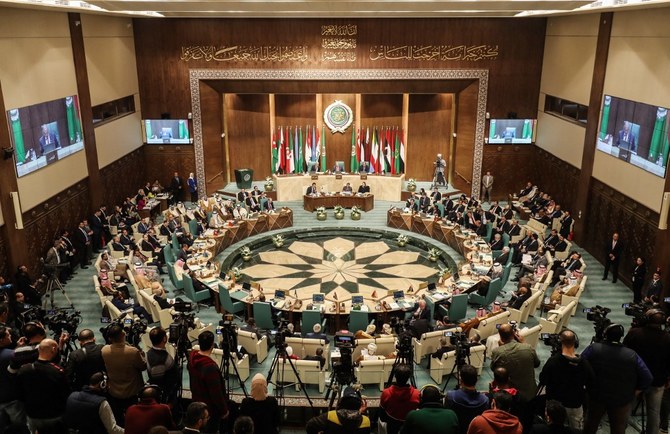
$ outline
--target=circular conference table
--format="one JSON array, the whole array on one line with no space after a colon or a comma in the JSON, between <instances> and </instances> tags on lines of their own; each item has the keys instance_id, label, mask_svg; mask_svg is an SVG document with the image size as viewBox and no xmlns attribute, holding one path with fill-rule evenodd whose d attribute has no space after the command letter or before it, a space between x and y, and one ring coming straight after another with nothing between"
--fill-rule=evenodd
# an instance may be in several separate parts
<instances>
[{"instance_id":1,"label":"circular conference table","mask_svg":"<svg viewBox=\"0 0 670 434\"><path fill-rule=\"evenodd\" d=\"M325 193L327 194L307 195L303 196L305 210L311 212L315 211L318 207L329 208L333 208L338 205L344 208L351 208L355 206L359 209L367 212L372 210L374 207L374 195L370 193L343 194L339 193Z\"/></svg>"},{"instance_id":2,"label":"circular conference table","mask_svg":"<svg viewBox=\"0 0 670 434\"><path fill-rule=\"evenodd\" d=\"M362 311L379 316L382 322L387 322L390 316L411 308L420 299L425 297L434 303L444 303L449 301L453 295L466 294L476 291L482 283L488 282L487 274L493 264L492 252L488 244L472 231L462 230L457 224L437 222L430 218L423 218L409 214L394 214L393 218L400 217L403 226L406 218L412 224L416 218L421 220L421 229L430 228L431 233L441 233L436 238L460 252L466 261L459 267L457 279L452 273L444 274L434 286L424 282L415 288L411 286L403 291L402 300L398 301L394 296L395 291L382 288L353 293L340 289L333 290L324 295L324 302L313 309L312 294L299 289L282 290L283 300L275 309L285 312L288 319L292 322L305 311L319 310L323 315L333 317L337 330L343 322L342 318L354 311ZM259 300L261 292L267 302L274 303L277 288L266 287L262 288L258 283L244 284L216 276L201 280L211 289L219 310L219 290L228 290L231 299L244 302L247 306L247 313L251 315L253 303ZM352 305L357 297L357 305Z\"/></svg>"}]
</instances>

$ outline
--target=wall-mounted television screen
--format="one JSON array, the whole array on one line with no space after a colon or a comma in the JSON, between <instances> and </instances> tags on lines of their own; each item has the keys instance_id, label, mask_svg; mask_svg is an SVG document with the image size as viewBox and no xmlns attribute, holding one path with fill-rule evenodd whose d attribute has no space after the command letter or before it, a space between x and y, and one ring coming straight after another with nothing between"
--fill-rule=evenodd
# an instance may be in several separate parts
<instances>
[{"instance_id":1,"label":"wall-mounted television screen","mask_svg":"<svg viewBox=\"0 0 670 434\"><path fill-rule=\"evenodd\" d=\"M536 120L532 119L493 119L490 121L488 142L490 144L532 144L535 140L535 132Z\"/></svg>"},{"instance_id":2,"label":"wall-mounted television screen","mask_svg":"<svg viewBox=\"0 0 670 434\"><path fill-rule=\"evenodd\" d=\"M143 130L145 143L150 144L190 144L190 139L188 125L188 120L182 119L175 120L169 119L156 119L152 120L143 120Z\"/></svg>"},{"instance_id":3,"label":"wall-mounted television screen","mask_svg":"<svg viewBox=\"0 0 670 434\"><path fill-rule=\"evenodd\" d=\"M665 176L669 150L669 137L670 131L668 119L668 109L660 107L606 95L604 99L597 143L597 149L661 177Z\"/></svg>"},{"instance_id":4,"label":"wall-mounted television screen","mask_svg":"<svg viewBox=\"0 0 670 434\"><path fill-rule=\"evenodd\" d=\"M83 149L84 145L78 100L77 95L20 108L10 109L7 114L15 161L17 177L23 176L55 162Z\"/></svg>"}]
</instances>

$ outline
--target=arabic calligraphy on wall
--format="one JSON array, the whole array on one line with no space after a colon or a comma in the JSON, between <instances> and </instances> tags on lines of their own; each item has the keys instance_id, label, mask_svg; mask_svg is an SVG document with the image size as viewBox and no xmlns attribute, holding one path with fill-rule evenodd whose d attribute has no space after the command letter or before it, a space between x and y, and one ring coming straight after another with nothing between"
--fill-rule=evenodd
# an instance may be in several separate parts
<instances>
[{"instance_id":1,"label":"arabic calligraphy on wall","mask_svg":"<svg viewBox=\"0 0 670 434\"><path fill-rule=\"evenodd\" d=\"M474 45L470 46L464 45L406 45L402 46L386 45L379 45L370 47L370 59L374 61L381 60L403 60L426 61L473 61L496 60L500 53L498 45Z\"/></svg>"},{"instance_id":2,"label":"arabic calligraphy on wall","mask_svg":"<svg viewBox=\"0 0 670 434\"><path fill-rule=\"evenodd\" d=\"M345 25L321 25L321 36L350 36L357 35L357 25L353 24L349 24Z\"/></svg>"},{"instance_id":3,"label":"arabic calligraphy on wall","mask_svg":"<svg viewBox=\"0 0 670 434\"><path fill-rule=\"evenodd\" d=\"M222 62L241 62L245 61L268 62L285 62L289 61L300 62L305 62L309 59L307 46L248 46L234 45L217 47L213 46L192 46L182 47L181 52L180 60L185 61L198 60Z\"/></svg>"}]
</instances>

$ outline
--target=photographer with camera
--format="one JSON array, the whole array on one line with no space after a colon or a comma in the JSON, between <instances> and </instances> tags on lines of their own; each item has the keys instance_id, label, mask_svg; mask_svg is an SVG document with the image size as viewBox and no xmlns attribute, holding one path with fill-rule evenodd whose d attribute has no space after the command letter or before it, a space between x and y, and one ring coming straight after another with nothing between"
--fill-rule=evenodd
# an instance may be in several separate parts
<instances>
[{"instance_id":1,"label":"photographer with camera","mask_svg":"<svg viewBox=\"0 0 670 434\"><path fill-rule=\"evenodd\" d=\"M529 405L530 401L535 397L537 389L535 378L535 368L539 367L540 361L535 351L530 345L523 343L523 339L519 336L517 331L509 324L502 324L499 329L499 339L500 343L499 347L493 350L491 358L491 370L500 367L505 367L509 374L511 380L512 386L518 390L521 423L529 429L532 422L533 413Z\"/></svg>"},{"instance_id":2,"label":"photographer with camera","mask_svg":"<svg viewBox=\"0 0 670 434\"><path fill-rule=\"evenodd\" d=\"M624 327L618 324L610 324L603 332L604 342L594 342L585 349L581 357L589 361L595 373L595 387L587 391L589 399L583 434L596 434L603 415L607 413L609 421L611 434L621 434L625 432L635 396L645 390L652 382L653 378L651 373L644 362L635 351L622 345L620 341L624 334Z\"/></svg>"},{"instance_id":3,"label":"photographer with camera","mask_svg":"<svg viewBox=\"0 0 670 434\"><path fill-rule=\"evenodd\" d=\"M575 353L577 338L573 331L566 329L557 335L550 335L553 345L560 345L560 353L553 354L546 362L539 376L540 384L546 386L546 400L555 400L561 403L566 409L568 416L568 422L570 427L581 431L583 427L583 406L587 391L594 387L595 375L591 366L588 361L581 358Z\"/></svg>"},{"instance_id":4,"label":"photographer with camera","mask_svg":"<svg viewBox=\"0 0 670 434\"><path fill-rule=\"evenodd\" d=\"M206 404L210 412L210 417L205 432L218 432L220 427L225 424L229 414L228 403L228 397L224 380L216 362L210 357L214 348L214 334L210 331L204 331L198 337L199 350L194 350L190 353L188 361L188 367L190 382L190 386L193 401L200 401Z\"/></svg>"},{"instance_id":5,"label":"photographer with camera","mask_svg":"<svg viewBox=\"0 0 670 434\"><path fill-rule=\"evenodd\" d=\"M168 341L168 337L166 331L161 327L155 327L149 332L149 336L152 346L146 353L147 367L149 382L161 388L163 392L163 402L174 408L177 403L177 396L181 380L179 367L175 360L168 352L166 348Z\"/></svg>"},{"instance_id":6,"label":"photographer with camera","mask_svg":"<svg viewBox=\"0 0 670 434\"><path fill-rule=\"evenodd\" d=\"M651 386L644 391L644 399L646 407L646 434L658 434L660 425L660 413L661 403L665 387L670 377L670 335L662 329L666 321L666 314L661 309L650 309L645 313L644 320L645 324L641 327L632 327L628 332L623 341L623 345L635 351L647 366L653 377Z\"/></svg>"},{"instance_id":7,"label":"photographer with camera","mask_svg":"<svg viewBox=\"0 0 670 434\"><path fill-rule=\"evenodd\" d=\"M126 409L135 402L137 396L144 384L142 373L147 367L144 352L126 343L126 332L122 323L112 323L107 330L107 337L109 343L102 348L101 352L107 370L109 393L109 401L116 419L120 425L124 425L124 414Z\"/></svg>"},{"instance_id":8,"label":"photographer with camera","mask_svg":"<svg viewBox=\"0 0 670 434\"><path fill-rule=\"evenodd\" d=\"M66 429L63 420L63 415L65 411L65 404L70 392L67 379L63 369L57 364L59 356L59 345L54 339L43 339L38 346L38 358L34 362L25 364L20 368L16 377L20 400L24 402L29 427L32 434L38 430L52 432L65 433Z\"/></svg>"},{"instance_id":9,"label":"photographer with camera","mask_svg":"<svg viewBox=\"0 0 670 434\"><path fill-rule=\"evenodd\" d=\"M446 185L446 181L444 176L446 165L446 161L442 158L442 154L438 153L435 161L433 164L435 169L434 176L433 185L437 186L438 185Z\"/></svg>"},{"instance_id":10,"label":"photographer with camera","mask_svg":"<svg viewBox=\"0 0 670 434\"><path fill-rule=\"evenodd\" d=\"M335 409L314 417L307 422L305 429L308 434L337 434L341 433L346 434L369 434L371 431L371 426L370 419L364 415L367 409L367 403L353 387L347 386L344 390L337 404L337 408Z\"/></svg>"},{"instance_id":11,"label":"photographer with camera","mask_svg":"<svg viewBox=\"0 0 670 434\"><path fill-rule=\"evenodd\" d=\"M80 344L80 348L72 352L69 356L65 371L70 383L72 390L78 391L88 384L91 377L94 373L106 371L102 353L103 344L96 344L94 332L88 328L80 331L78 338Z\"/></svg>"}]
</instances>

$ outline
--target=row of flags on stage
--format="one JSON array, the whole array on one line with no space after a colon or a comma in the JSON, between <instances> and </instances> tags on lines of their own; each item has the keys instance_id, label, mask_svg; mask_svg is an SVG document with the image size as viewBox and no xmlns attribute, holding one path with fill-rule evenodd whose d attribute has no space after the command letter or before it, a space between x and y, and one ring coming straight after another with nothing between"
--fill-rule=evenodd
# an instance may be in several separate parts
<instances>
[{"instance_id":1,"label":"row of flags on stage","mask_svg":"<svg viewBox=\"0 0 670 434\"><path fill-rule=\"evenodd\" d=\"M373 127L357 128L352 127L351 144L351 156L349 172L386 173L397 174L404 173L405 167L405 150L404 131L397 127ZM272 173L302 173L312 171L325 171L329 169L326 159L326 147L325 126L319 131L317 127L310 126L304 127L282 127L277 128L272 134Z\"/></svg>"}]
</instances>

